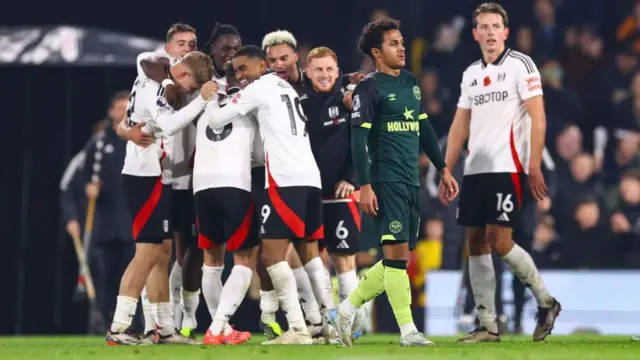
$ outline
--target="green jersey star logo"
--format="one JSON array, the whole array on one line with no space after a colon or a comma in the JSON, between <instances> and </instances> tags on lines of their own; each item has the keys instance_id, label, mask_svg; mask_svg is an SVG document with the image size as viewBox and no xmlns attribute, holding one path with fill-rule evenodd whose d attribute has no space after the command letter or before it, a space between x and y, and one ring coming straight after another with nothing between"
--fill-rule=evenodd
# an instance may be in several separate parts
<instances>
[{"instance_id":1,"label":"green jersey star logo","mask_svg":"<svg viewBox=\"0 0 640 360\"><path fill-rule=\"evenodd\" d=\"M405 105L405 110L403 114L405 116L405 120L414 120L413 114L414 110L408 110L408 109Z\"/></svg>"}]
</instances>

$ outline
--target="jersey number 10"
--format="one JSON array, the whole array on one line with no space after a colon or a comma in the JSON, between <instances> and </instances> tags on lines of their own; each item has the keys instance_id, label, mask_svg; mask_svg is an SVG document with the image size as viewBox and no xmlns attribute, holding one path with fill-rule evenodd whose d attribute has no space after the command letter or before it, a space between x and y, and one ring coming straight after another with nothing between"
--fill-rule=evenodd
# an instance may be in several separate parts
<instances>
[{"instance_id":1,"label":"jersey number 10","mask_svg":"<svg viewBox=\"0 0 640 360\"><path fill-rule=\"evenodd\" d=\"M281 100L287 105L291 128L292 135L297 135L296 115L294 112L293 106L295 103L295 110L300 120L304 122L305 126L303 136L307 136L307 127L306 125L307 119L302 109L299 97L296 96L294 99L294 104L291 103L291 98L287 95L281 95Z\"/></svg>"}]
</instances>

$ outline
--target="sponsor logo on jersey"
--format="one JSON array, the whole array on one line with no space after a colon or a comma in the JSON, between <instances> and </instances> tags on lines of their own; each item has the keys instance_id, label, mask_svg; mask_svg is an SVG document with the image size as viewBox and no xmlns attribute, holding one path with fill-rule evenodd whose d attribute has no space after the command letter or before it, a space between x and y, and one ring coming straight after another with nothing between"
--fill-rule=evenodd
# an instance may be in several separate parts
<instances>
[{"instance_id":1,"label":"sponsor logo on jersey","mask_svg":"<svg viewBox=\"0 0 640 360\"><path fill-rule=\"evenodd\" d=\"M419 132L419 121L395 121L386 123L387 127L387 132Z\"/></svg>"},{"instance_id":2,"label":"sponsor logo on jersey","mask_svg":"<svg viewBox=\"0 0 640 360\"><path fill-rule=\"evenodd\" d=\"M163 220L163 229L165 233L169 231L169 220Z\"/></svg>"},{"instance_id":3,"label":"sponsor logo on jersey","mask_svg":"<svg viewBox=\"0 0 640 360\"><path fill-rule=\"evenodd\" d=\"M361 104L360 101L359 94L353 97L352 105L352 109L354 112L358 110L359 110Z\"/></svg>"},{"instance_id":4,"label":"sponsor logo on jersey","mask_svg":"<svg viewBox=\"0 0 640 360\"><path fill-rule=\"evenodd\" d=\"M339 110L337 106L333 106L328 109L330 119L335 119L339 114Z\"/></svg>"},{"instance_id":5,"label":"sponsor logo on jersey","mask_svg":"<svg viewBox=\"0 0 640 360\"><path fill-rule=\"evenodd\" d=\"M352 111L351 117L352 119L359 118L360 118L360 112L358 111L354 111L353 113Z\"/></svg>"},{"instance_id":6,"label":"sponsor logo on jersey","mask_svg":"<svg viewBox=\"0 0 640 360\"><path fill-rule=\"evenodd\" d=\"M525 79L527 86L528 91L534 91L542 88L542 86L540 82L540 78L537 76L533 76L526 79Z\"/></svg>"},{"instance_id":7,"label":"sponsor logo on jersey","mask_svg":"<svg viewBox=\"0 0 640 360\"><path fill-rule=\"evenodd\" d=\"M417 100L421 100L421 92L419 87L418 86L414 86L413 88L413 92L414 96Z\"/></svg>"},{"instance_id":8,"label":"sponsor logo on jersey","mask_svg":"<svg viewBox=\"0 0 640 360\"><path fill-rule=\"evenodd\" d=\"M508 91L504 90L505 91L494 91L481 94L473 96L472 99L474 105L481 105L493 102L498 102L505 101L509 95Z\"/></svg>"},{"instance_id":9,"label":"sponsor logo on jersey","mask_svg":"<svg viewBox=\"0 0 640 360\"><path fill-rule=\"evenodd\" d=\"M339 118L341 119L336 119L324 122L323 125L323 126L327 126L336 125L346 122L346 119L344 118Z\"/></svg>"},{"instance_id":10,"label":"sponsor logo on jersey","mask_svg":"<svg viewBox=\"0 0 640 360\"><path fill-rule=\"evenodd\" d=\"M403 228L402 224L399 221L395 220L397 221L392 221L389 226L389 230L393 233L396 234L401 232Z\"/></svg>"}]
</instances>

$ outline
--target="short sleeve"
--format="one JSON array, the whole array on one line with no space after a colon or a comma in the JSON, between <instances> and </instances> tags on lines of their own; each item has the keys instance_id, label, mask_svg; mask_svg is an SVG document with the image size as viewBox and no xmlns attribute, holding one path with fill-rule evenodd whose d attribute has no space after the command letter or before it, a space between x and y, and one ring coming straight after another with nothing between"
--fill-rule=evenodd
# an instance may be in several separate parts
<instances>
[{"instance_id":1,"label":"short sleeve","mask_svg":"<svg viewBox=\"0 0 640 360\"><path fill-rule=\"evenodd\" d=\"M260 82L254 82L241 91L238 92L232 96L230 100L227 102L226 106L232 109L239 114L243 116L253 111L258 108L263 98L257 95L260 93Z\"/></svg>"},{"instance_id":2,"label":"short sleeve","mask_svg":"<svg viewBox=\"0 0 640 360\"><path fill-rule=\"evenodd\" d=\"M370 77L365 79L359 84L355 88L353 97L352 106L351 121L352 127L357 127L370 128L375 117L375 112L378 104L376 84L374 77Z\"/></svg>"},{"instance_id":3,"label":"short sleeve","mask_svg":"<svg viewBox=\"0 0 640 360\"><path fill-rule=\"evenodd\" d=\"M463 78L460 84L460 96L457 105L458 108L467 109L471 109L471 98L470 100L469 94L466 88L465 83L464 75L463 74Z\"/></svg>"},{"instance_id":4,"label":"short sleeve","mask_svg":"<svg viewBox=\"0 0 640 360\"><path fill-rule=\"evenodd\" d=\"M518 55L514 60L516 71L516 85L519 96L523 101L534 97L543 95L541 79L540 74L534 62L527 55Z\"/></svg>"}]
</instances>

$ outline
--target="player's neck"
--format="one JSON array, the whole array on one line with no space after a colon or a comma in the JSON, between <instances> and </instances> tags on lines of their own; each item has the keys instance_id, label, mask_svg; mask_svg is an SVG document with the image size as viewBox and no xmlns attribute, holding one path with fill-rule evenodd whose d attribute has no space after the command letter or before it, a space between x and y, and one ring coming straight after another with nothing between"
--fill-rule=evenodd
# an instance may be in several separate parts
<instances>
[{"instance_id":1,"label":"player's neck","mask_svg":"<svg viewBox=\"0 0 640 360\"><path fill-rule=\"evenodd\" d=\"M485 64L491 64L496 61L496 59L505 51L505 47L504 45L499 49L497 50L492 52L488 52L482 51Z\"/></svg>"},{"instance_id":2,"label":"player's neck","mask_svg":"<svg viewBox=\"0 0 640 360\"><path fill-rule=\"evenodd\" d=\"M378 63L376 69L377 67L377 71L391 76L395 77L399 76L400 72L401 69L395 69L391 68L385 64L381 63Z\"/></svg>"},{"instance_id":3,"label":"player's neck","mask_svg":"<svg viewBox=\"0 0 640 360\"><path fill-rule=\"evenodd\" d=\"M291 83L298 83L300 80L300 72L298 67L296 65L295 71L291 74L291 78L290 76Z\"/></svg>"}]
</instances>

